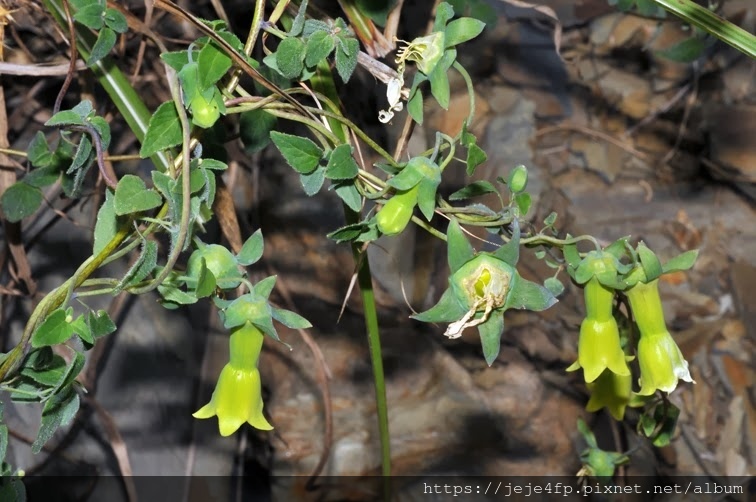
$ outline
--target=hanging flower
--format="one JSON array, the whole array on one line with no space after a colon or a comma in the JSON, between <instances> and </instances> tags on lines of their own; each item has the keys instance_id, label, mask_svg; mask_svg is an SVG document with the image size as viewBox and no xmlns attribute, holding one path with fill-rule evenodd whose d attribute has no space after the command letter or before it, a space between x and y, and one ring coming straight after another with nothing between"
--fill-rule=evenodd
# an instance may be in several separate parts
<instances>
[{"instance_id":1,"label":"hanging flower","mask_svg":"<svg viewBox=\"0 0 756 502\"><path fill-rule=\"evenodd\" d=\"M573 371L583 367L585 381L589 383L595 381L607 368L618 376L631 376L621 344L618 325L613 315L614 290L604 285L601 281L610 283L617 274L613 257L603 252L591 252L581 263L576 274L583 279L590 277L585 284L584 289L586 316L581 325L578 346L578 360L566 370Z\"/></svg>"},{"instance_id":2,"label":"hanging flower","mask_svg":"<svg viewBox=\"0 0 756 502\"><path fill-rule=\"evenodd\" d=\"M695 383L690 374L688 364L666 326L663 309L658 287L658 279L646 282L646 276L643 268L639 266L628 275L628 282L633 284L626 292L634 318L640 333L637 352L641 375L640 380L641 390L637 393L642 396L652 395L657 389L668 393L675 390L679 380Z\"/></svg>"},{"instance_id":3,"label":"hanging flower","mask_svg":"<svg viewBox=\"0 0 756 502\"><path fill-rule=\"evenodd\" d=\"M263 406L260 376L257 365L264 338L263 332L248 322L233 332L230 338L230 359L221 372L210 402L192 415L196 418L203 419L218 415L219 429L221 436L230 436L245 422L260 430L269 430L274 429L263 415Z\"/></svg>"},{"instance_id":4,"label":"hanging flower","mask_svg":"<svg viewBox=\"0 0 756 502\"><path fill-rule=\"evenodd\" d=\"M586 406L586 410L590 412L594 412L606 407L611 415L618 421L623 420L625 410L630 400L632 393L632 377L630 374L626 375L618 375L612 371L606 369L601 374L594 382L587 384L588 388L591 392L590 399Z\"/></svg>"}]
</instances>

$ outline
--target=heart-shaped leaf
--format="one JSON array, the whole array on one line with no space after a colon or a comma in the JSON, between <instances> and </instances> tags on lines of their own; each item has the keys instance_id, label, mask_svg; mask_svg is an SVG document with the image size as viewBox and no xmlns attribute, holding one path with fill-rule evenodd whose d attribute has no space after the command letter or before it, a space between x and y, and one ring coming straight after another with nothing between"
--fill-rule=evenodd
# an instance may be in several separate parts
<instances>
[{"instance_id":1,"label":"heart-shaped leaf","mask_svg":"<svg viewBox=\"0 0 756 502\"><path fill-rule=\"evenodd\" d=\"M158 207L161 203L162 199L158 193L151 189L147 189L142 179L137 176L131 175L125 175L119 181L115 191L114 206L116 215L120 216L148 210Z\"/></svg>"}]
</instances>

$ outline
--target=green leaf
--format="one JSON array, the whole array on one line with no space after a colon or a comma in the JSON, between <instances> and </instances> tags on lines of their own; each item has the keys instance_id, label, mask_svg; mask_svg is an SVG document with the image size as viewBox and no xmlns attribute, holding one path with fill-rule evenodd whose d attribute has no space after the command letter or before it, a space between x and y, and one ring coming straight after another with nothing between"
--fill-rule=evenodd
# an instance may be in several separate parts
<instances>
[{"instance_id":1,"label":"green leaf","mask_svg":"<svg viewBox=\"0 0 756 502\"><path fill-rule=\"evenodd\" d=\"M339 243L355 241L369 229L369 225L365 222L360 222L342 227L328 234L327 237Z\"/></svg>"},{"instance_id":2,"label":"green leaf","mask_svg":"<svg viewBox=\"0 0 756 502\"><path fill-rule=\"evenodd\" d=\"M450 271L450 274L454 274L466 263L474 257L474 250L464 233L456 218L452 218L447 229L447 245L448 247L447 254Z\"/></svg>"},{"instance_id":3,"label":"green leaf","mask_svg":"<svg viewBox=\"0 0 756 502\"><path fill-rule=\"evenodd\" d=\"M23 178L23 182L31 186L38 188L42 188L53 184L59 179L60 175L59 169L51 168L38 168L31 171Z\"/></svg>"},{"instance_id":4,"label":"green leaf","mask_svg":"<svg viewBox=\"0 0 756 502\"><path fill-rule=\"evenodd\" d=\"M483 352L486 363L491 366L498 356L500 349L500 343L504 328L504 321L502 313L495 312L491 314L488 320L478 326L478 330L481 342Z\"/></svg>"},{"instance_id":5,"label":"green leaf","mask_svg":"<svg viewBox=\"0 0 756 502\"><path fill-rule=\"evenodd\" d=\"M42 413L42 418L38 434L36 439L32 445L32 453L38 454L46 442L51 438L58 428L69 424L76 414L79 408L80 404L79 396L71 386L54 395L45 404Z\"/></svg>"},{"instance_id":6,"label":"green leaf","mask_svg":"<svg viewBox=\"0 0 756 502\"><path fill-rule=\"evenodd\" d=\"M437 181L425 178L419 183L417 195L417 205L423 215L427 221L431 221L433 215L436 207L436 192L439 183Z\"/></svg>"},{"instance_id":7,"label":"green leaf","mask_svg":"<svg viewBox=\"0 0 756 502\"><path fill-rule=\"evenodd\" d=\"M276 61L278 69L283 76L292 80L298 78L301 74L304 68L304 63L306 48L304 43L300 38L290 37L281 41L276 51Z\"/></svg>"},{"instance_id":8,"label":"green leaf","mask_svg":"<svg viewBox=\"0 0 756 502\"><path fill-rule=\"evenodd\" d=\"M533 311L542 311L547 309L554 305L558 301L551 291L540 285L524 279L518 273L512 280L513 283L505 304L505 309L515 308L516 309L525 309Z\"/></svg>"},{"instance_id":9,"label":"green leaf","mask_svg":"<svg viewBox=\"0 0 756 502\"><path fill-rule=\"evenodd\" d=\"M251 235L245 242L236 258L238 263L243 266L248 266L257 262L262 257L264 249L264 243L263 236L260 229L259 229Z\"/></svg>"},{"instance_id":10,"label":"green leaf","mask_svg":"<svg viewBox=\"0 0 756 502\"><path fill-rule=\"evenodd\" d=\"M345 204L351 209L356 212L359 212L362 206L362 197L355 185L353 180L348 180L343 182L332 185L332 187Z\"/></svg>"},{"instance_id":11,"label":"green leaf","mask_svg":"<svg viewBox=\"0 0 756 502\"><path fill-rule=\"evenodd\" d=\"M339 49L336 50L335 62L337 71L339 75L344 82L348 82L357 65L357 62L359 50L359 44L358 40L351 38L339 37Z\"/></svg>"},{"instance_id":12,"label":"green leaf","mask_svg":"<svg viewBox=\"0 0 756 502\"><path fill-rule=\"evenodd\" d=\"M36 348L46 346L56 345L64 342L71 338L74 333L74 329L68 319L71 315L65 309L59 308L48 315L44 321L34 332L31 339L32 347Z\"/></svg>"},{"instance_id":13,"label":"green leaf","mask_svg":"<svg viewBox=\"0 0 756 502\"><path fill-rule=\"evenodd\" d=\"M414 121L419 125L423 125L423 98L422 93L418 88L411 96L408 102L408 106L407 108L408 112ZM421 74L420 72L416 72L416 77Z\"/></svg>"},{"instance_id":14,"label":"green leaf","mask_svg":"<svg viewBox=\"0 0 756 502\"><path fill-rule=\"evenodd\" d=\"M75 110L63 110L52 116L44 125L49 127L60 126L65 126L74 125L85 126L85 121Z\"/></svg>"},{"instance_id":15,"label":"green leaf","mask_svg":"<svg viewBox=\"0 0 756 502\"><path fill-rule=\"evenodd\" d=\"M527 192L522 192L516 194L514 198L521 216L526 216L532 204L531 195Z\"/></svg>"},{"instance_id":16,"label":"green leaf","mask_svg":"<svg viewBox=\"0 0 756 502\"><path fill-rule=\"evenodd\" d=\"M53 158L53 154L49 149L45 135L40 131L38 131L30 143L27 149L27 158L34 168L43 168L51 165Z\"/></svg>"},{"instance_id":17,"label":"green leaf","mask_svg":"<svg viewBox=\"0 0 756 502\"><path fill-rule=\"evenodd\" d=\"M114 205L114 198L110 190L106 190L105 197L105 201L98 212L94 232L94 238L93 255L98 255L115 236L118 228L118 223Z\"/></svg>"},{"instance_id":18,"label":"green leaf","mask_svg":"<svg viewBox=\"0 0 756 502\"><path fill-rule=\"evenodd\" d=\"M140 150L140 157L145 158L149 157L160 151L182 143L182 128L175 105L173 101L169 101L160 105L150 119L146 134Z\"/></svg>"},{"instance_id":19,"label":"green leaf","mask_svg":"<svg viewBox=\"0 0 756 502\"><path fill-rule=\"evenodd\" d=\"M195 294L197 298L204 298L210 296L215 292L217 284L215 276L207 267L205 257L201 258L200 269L195 290Z\"/></svg>"},{"instance_id":20,"label":"green leaf","mask_svg":"<svg viewBox=\"0 0 756 502\"><path fill-rule=\"evenodd\" d=\"M662 50L657 51L656 54L664 58L674 61L684 63L689 63L694 61L702 55L705 48L704 42L701 38L695 37L691 37Z\"/></svg>"},{"instance_id":21,"label":"green leaf","mask_svg":"<svg viewBox=\"0 0 756 502\"><path fill-rule=\"evenodd\" d=\"M91 69L98 62L109 54L116 42L117 37L115 32L111 29L106 27L100 30L99 34L94 46L92 48L89 59L87 60L87 64Z\"/></svg>"},{"instance_id":22,"label":"green leaf","mask_svg":"<svg viewBox=\"0 0 756 502\"><path fill-rule=\"evenodd\" d=\"M210 42L201 49L197 60L198 64L198 71L200 78L201 91L217 83L228 71L232 65L231 58L213 42Z\"/></svg>"},{"instance_id":23,"label":"green leaf","mask_svg":"<svg viewBox=\"0 0 756 502\"><path fill-rule=\"evenodd\" d=\"M303 187L304 191L308 196L312 196L319 192L325 180L325 168L321 167L308 174L300 174L300 181Z\"/></svg>"},{"instance_id":24,"label":"green leaf","mask_svg":"<svg viewBox=\"0 0 756 502\"><path fill-rule=\"evenodd\" d=\"M138 284L151 274L157 264L158 245L156 241L152 240L147 240L142 237L142 247L140 255L121 280L114 288L112 294L114 295L119 293L125 288Z\"/></svg>"},{"instance_id":25,"label":"green leaf","mask_svg":"<svg viewBox=\"0 0 756 502\"><path fill-rule=\"evenodd\" d=\"M160 58L169 66L178 72L188 64L189 64L189 51L185 50L180 51L160 53ZM195 50L191 51L193 61L197 61L198 51Z\"/></svg>"},{"instance_id":26,"label":"green leaf","mask_svg":"<svg viewBox=\"0 0 756 502\"><path fill-rule=\"evenodd\" d=\"M477 167L482 164L487 160L487 154L477 144L473 144L468 147L466 161L467 167L466 171L469 177L472 175Z\"/></svg>"},{"instance_id":27,"label":"green leaf","mask_svg":"<svg viewBox=\"0 0 756 502\"><path fill-rule=\"evenodd\" d=\"M487 181L476 181L455 192L449 196L449 201L456 201L463 200L491 193L497 193L497 191L493 184Z\"/></svg>"},{"instance_id":28,"label":"green leaf","mask_svg":"<svg viewBox=\"0 0 756 502\"><path fill-rule=\"evenodd\" d=\"M246 152L250 154L255 153L263 149L270 143L271 139L270 132L274 130L277 124L277 118L263 109L257 109L241 113L239 123L239 131L241 140Z\"/></svg>"},{"instance_id":29,"label":"green leaf","mask_svg":"<svg viewBox=\"0 0 756 502\"><path fill-rule=\"evenodd\" d=\"M516 265L519 259L519 251L520 231L519 222L516 217L512 222L512 237L508 243L500 247L493 255L512 266Z\"/></svg>"},{"instance_id":30,"label":"green leaf","mask_svg":"<svg viewBox=\"0 0 756 502\"><path fill-rule=\"evenodd\" d=\"M158 193L151 189L147 189L142 179L134 175L124 175L119 181L115 191L114 204L115 213L119 216L150 210L161 205L162 199Z\"/></svg>"},{"instance_id":31,"label":"green leaf","mask_svg":"<svg viewBox=\"0 0 756 502\"><path fill-rule=\"evenodd\" d=\"M43 198L42 193L39 189L21 181L15 183L7 188L0 199L0 205L6 219L10 222L17 222L28 216L34 214L42 202Z\"/></svg>"},{"instance_id":32,"label":"green leaf","mask_svg":"<svg viewBox=\"0 0 756 502\"><path fill-rule=\"evenodd\" d=\"M36 360L45 364L29 364L32 360L32 354L29 359L22 368L20 372L21 376L29 378L46 387L55 388L63 379L66 373L67 365L65 359L57 354L53 354L51 359L42 361L39 359Z\"/></svg>"},{"instance_id":33,"label":"green leaf","mask_svg":"<svg viewBox=\"0 0 756 502\"><path fill-rule=\"evenodd\" d=\"M288 164L300 174L308 174L313 172L318 166L320 161L323 156L323 150L312 141L306 138L273 131L270 135L272 140Z\"/></svg>"},{"instance_id":34,"label":"green leaf","mask_svg":"<svg viewBox=\"0 0 756 502\"><path fill-rule=\"evenodd\" d=\"M109 8L105 10L104 17L105 24L110 28L117 33L125 33L128 29L128 25L127 21L125 17L122 13L117 10L113 8Z\"/></svg>"},{"instance_id":35,"label":"green leaf","mask_svg":"<svg viewBox=\"0 0 756 502\"><path fill-rule=\"evenodd\" d=\"M96 339L97 339L112 333L116 331L116 326L110 317L107 311L103 310L99 310L97 311L89 311L87 315L86 321L92 335Z\"/></svg>"},{"instance_id":36,"label":"green leaf","mask_svg":"<svg viewBox=\"0 0 756 502\"><path fill-rule=\"evenodd\" d=\"M163 283L157 288L162 297L169 302L181 305L187 305L197 303L197 297L192 293L184 292L174 285Z\"/></svg>"},{"instance_id":37,"label":"green leaf","mask_svg":"<svg viewBox=\"0 0 756 502\"><path fill-rule=\"evenodd\" d=\"M218 171L222 171L227 169L228 165L225 163L215 159L204 158L200 160L200 166L204 169L208 169Z\"/></svg>"},{"instance_id":38,"label":"green leaf","mask_svg":"<svg viewBox=\"0 0 756 502\"><path fill-rule=\"evenodd\" d=\"M83 167L92 159L92 143L88 136L83 136L76 150L76 153L69 168L67 169L66 174L71 174Z\"/></svg>"},{"instance_id":39,"label":"green leaf","mask_svg":"<svg viewBox=\"0 0 756 502\"><path fill-rule=\"evenodd\" d=\"M637 247L637 251L646 277L646 282L652 281L658 278L662 274L663 270L660 262L657 256L642 242L640 242Z\"/></svg>"},{"instance_id":40,"label":"green leaf","mask_svg":"<svg viewBox=\"0 0 756 502\"><path fill-rule=\"evenodd\" d=\"M103 5L99 4L99 2L94 2L79 9L74 16L74 20L87 27L93 30L100 30L104 24L104 19L105 9Z\"/></svg>"},{"instance_id":41,"label":"green leaf","mask_svg":"<svg viewBox=\"0 0 756 502\"><path fill-rule=\"evenodd\" d=\"M552 227L555 223L557 219L558 216L556 212L551 212L543 221L544 225L547 227Z\"/></svg>"},{"instance_id":42,"label":"green leaf","mask_svg":"<svg viewBox=\"0 0 756 502\"><path fill-rule=\"evenodd\" d=\"M476 37L482 32L485 27L485 23L476 19L470 18L461 18L450 22L447 26L445 32L445 46L448 48L468 41Z\"/></svg>"},{"instance_id":43,"label":"green leaf","mask_svg":"<svg viewBox=\"0 0 756 502\"><path fill-rule=\"evenodd\" d=\"M333 37L330 33L323 31L316 31L307 39L306 50L305 64L309 67L315 66L319 63L327 58L335 48L335 42Z\"/></svg>"},{"instance_id":44,"label":"green leaf","mask_svg":"<svg viewBox=\"0 0 756 502\"><path fill-rule=\"evenodd\" d=\"M305 16L308 0L303 0L300 5L291 27L291 29L288 34L289 37L294 37L298 36L302 33L305 23Z\"/></svg>"},{"instance_id":45,"label":"green leaf","mask_svg":"<svg viewBox=\"0 0 756 502\"><path fill-rule=\"evenodd\" d=\"M560 295L564 290L564 286L560 280L555 277L549 277L544 281L544 285L555 297Z\"/></svg>"},{"instance_id":46,"label":"green leaf","mask_svg":"<svg viewBox=\"0 0 756 502\"><path fill-rule=\"evenodd\" d=\"M466 314L467 310L458 299L451 288L448 288L443 294L438 303L426 311L421 313L410 316L412 318L422 322L429 322L433 323L442 322L454 322L459 320Z\"/></svg>"},{"instance_id":47,"label":"green leaf","mask_svg":"<svg viewBox=\"0 0 756 502\"><path fill-rule=\"evenodd\" d=\"M680 413L680 409L672 403L668 403L668 406L658 406L655 411L657 422L661 422L662 426L651 442L658 448L668 446L675 432L677 423Z\"/></svg>"},{"instance_id":48,"label":"green leaf","mask_svg":"<svg viewBox=\"0 0 756 502\"><path fill-rule=\"evenodd\" d=\"M304 329L312 327L311 323L308 320L296 313L288 310L271 307L271 312L273 319L274 319L286 326L293 329Z\"/></svg>"},{"instance_id":49,"label":"green leaf","mask_svg":"<svg viewBox=\"0 0 756 502\"><path fill-rule=\"evenodd\" d=\"M336 147L330 154L326 168L325 174L326 178L334 180L345 180L355 178L359 172L359 168L352 155L352 147L347 144L343 144Z\"/></svg>"},{"instance_id":50,"label":"green leaf","mask_svg":"<svg viewBox=\"0 0 756 502\"><path fill-rule=\"evenodd\" d=\"M681 254L670 260L663 265L663 273L688 270L693 267L697 258L699 251L697 250L692 250Z\"/></svg>"}]
</instances>

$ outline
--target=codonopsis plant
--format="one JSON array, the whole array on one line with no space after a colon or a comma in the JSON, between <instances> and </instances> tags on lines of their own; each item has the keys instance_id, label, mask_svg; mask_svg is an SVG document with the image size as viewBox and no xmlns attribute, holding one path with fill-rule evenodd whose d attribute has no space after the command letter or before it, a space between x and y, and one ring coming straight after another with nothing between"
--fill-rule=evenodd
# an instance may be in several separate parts
<instances>
[{"instance_id":1,"label":"codonopsis plant","mask_svg":"<svg viewBox=\"0 0 756 502\"><path fill-rule=\"evenodd\" d=\"M658 289L660 274L692 267L696 253L686 253L661 266L657 257L641 242L634 248L626 237L604 248L591 236L559 238L552 213L540 229L522 233L531 204L526 166L511 166L509 175L493 183L477 180L444 199L437 191L446 170L461 165L470 176L487 158L470 129L475 108L473 82L457 58L457 46L480 35L486 24L472 17L456 17L450 3L439 3L432 32L400 44L393 69L363 54L352 29L343 20L310 18L306 0L289 16L285 1L277 2L266 19L264 1L256 0L251 28L244 42L221 21L200 20L169 0L156 0L155 7L195 27L202 36L176 51L160 48L172 97L151 114L109 55L119 33L129 33L125 16L100 0L43 1L50 18L66 29L72 22L76 47L141 144L140 156L153 159L154 168L148 178L114 172L105 158L111 141L110 125L88 100L54 114L46 125L60 130L56 142L40 132L28 147L29 173L4 193L0 201L7 220L19 221L36 211L42 200L40 188L59 181L68 197L77 198L95 171L104 181L104 201L98 211L92 254L69 279L44 297L32 313L17 345L1 357L0 382L14 402L43 402L42 423L32 449L37 453L58 428L72 421L84 390L77 380L89 349L117 328L107 312L88 307L87 298L98 295L158 293L165 308L178 308L210 299L229 334L229 361L220 374L211 400L193 414L203 420L217 415L220 435L231 435L246 423L265 432L276 422L265 414L258 363L264 343L281 343L274 321L291 328L309 328L309 321L270 302L275 276L251 283L245 269L262 258L265 241L258 230L236 251L200 240L206 222L213 217L219 176L226 168L224 127L234 127L248 152L259 151L271 142L300 179L303 190L312 197L326 185L342 199L347 224L328 235L336 241L353 245L374 371L383 474L390 475L389 432L378 327L368 261L360 255L378 237L399 235L412 222L447 243L450 284L435 306L412 317L421 322L446 323L445 336L456 339L467 328L477 328L485 361L493 365L501 347L507 309L545 310L553 306L564 287L558 276L564 272L585 292L586 319L580 326L577 361L569 370L580 369L591 394L587 407L592 412L606 407L615 419L624 420L627 408L639 408L639 431L661 446L669 441L678 412L666 397L682 381L691 382L688 366L665 324ZM458 72L467 84L471 111L455 138L438 132L434 148L406 160L395 158L343 114L334 81L348 82L359 63L385 84L388 108L378 114L383 123L400 117L406 106L410 119L422 124L424 98L428 92L444 110L450 103L449 72ZM533 249L557 271L540 284L523 278L517 268L521 250ZM595 437L582 430L591 447L583 457L587 473L610 475L624 456L607 457L596 452ZM92 277L103 265L130 254L134 262L122 278ZM476 251L464 233L479 226L500 244L495 251ZM372 167L355 161L355 147L371 148L382 160ZM309 132L301 135L279 131L281 122L299 123ZM496 194L500 204L495 209L470 200L485 194ZM0 460L7 450L7 425L0 424ZM167 249L161 250L155 235L167 234ZM266 55L259 61L250 56L259 44ZM359 19L359 10L351 9L349 20ZM412 74L412 85L405 89L405 76ZM254 83L242 85L242 72ZM183 253L191 255L184 266L180 258ZM3 463L4 475L15 471Z\"/></svg>"}]
</instances>

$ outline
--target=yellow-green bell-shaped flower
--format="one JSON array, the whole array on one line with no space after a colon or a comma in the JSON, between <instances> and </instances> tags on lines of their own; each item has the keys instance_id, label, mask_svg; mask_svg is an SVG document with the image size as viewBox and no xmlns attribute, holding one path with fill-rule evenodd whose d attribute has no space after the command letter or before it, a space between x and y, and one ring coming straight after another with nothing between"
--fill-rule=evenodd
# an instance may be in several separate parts
<instances>
[{"instance_id":1,"label":"yellow-green bell-shaped flower","mask_svg":"<svg viewBox=\"0 0 756 502\"><path fill-rule=\"evenodd\" d=\"M594 382L587 384L588 388L591 392L591 396L586 406L586 410L590 412L594 412L606 407L611 415L618 421L622 421L624 416L625 410L630 400L632 393L632 375L618 375L607 369L602 372L601 374Z\"/></svg>"},{"instance_id":2,"label":"yellow-green bell-shaped flower","mask_svg":"<svg viewBox=\"0 0 756 502\"><path fill-rule=\"evenodd\" d=\"M594 381L607 369L619 376L631 376L621 344L618 325L612 313L614 291L601 284L598 279L594 277L586 283L584 291L586 310L586 317L581 325L578 346L578 360L566 370L571 372L583 367L585 381L589 383Z\"/></svg>"},{"instance_id":3,"label":"yellow-green bell-shaped flower","mask_svg":"<svg viewBox=\"0 0 756 502\"><path fill-rule=\"evenodd\" d=\"M196 418L203 419L218 415L220 435L227 436L232 434L245 422L260 430L269 430L274 429L263 415L263 406L260 376L257 365L264 338L263 333L248 321L246 324L236 329L230 338L230 359L221 372L210 402L192 415Z\"/></svg>"},{"instance_id":4,"label":"yellow-green bell-shaped flower","mask_svg":"<svg viewBox=\"0 0 756 502\"><path fill-rule=\"evenodd\" d=\"M641 390L637 393L642 396L652 395L657 389L668 393L674 391L680 379L689 382L694 383L689 371L688 364L668 330L666 326L662 305L658 289L658 279L647 283L640 281L626 291L632 312L640 333L637 352L641 375L640 380Z\"/></svg>"}]
</instances>

